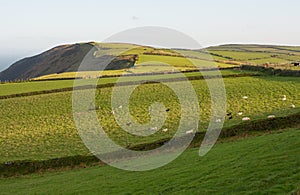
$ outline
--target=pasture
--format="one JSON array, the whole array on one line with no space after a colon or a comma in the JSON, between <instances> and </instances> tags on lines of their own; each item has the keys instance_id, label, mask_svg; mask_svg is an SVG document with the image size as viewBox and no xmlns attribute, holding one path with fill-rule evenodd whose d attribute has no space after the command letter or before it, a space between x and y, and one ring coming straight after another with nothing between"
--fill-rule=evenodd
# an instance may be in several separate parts
<instances>
[{"instance_id":1,"label":"pasture","mask_svg":"<svg viewBox=\"0 0 300 195\"><path fill-rule=\"evenodd\" d=\"M241 62L245 64L259 65L268 64L275 68L288 69L292 69L299 70L299 67L295 67L290 63L300 61L300 50L296 47L279 46L261 45L222 45L224 46L219 46L207 48L213 57L214 56L225 58L231 61L236 61Z\"/></svg>"},{"instance_id":2,"label":"pasture","mask_svg":"<svg viewBox=\"0 0 300 195\"><path fill-rule=\"evenodd\" d=\"M134 193L177 194L283 194L296 193L297 189L300 190L300 158L300 144L299 140L300 132L298 127L294 129L288 129L271 134L267 134L256 137L240 138L236 140L217 144L205 157L198 157L198 148L188 150L181 156L170 164L155 170L144 172L128 172L107 166L93 167L69 170L58 172L39 173L16 178L0 179L0 184L1 194L5 194L9 192L15 194L63 194L67 193L86 194L95 194L99 193L110 194Z\"/></svg>"},{"instance_id":3,"label":"pasture","mask_svg":"<svg viewBox=\"0 0 300 195\"><path fill-rule=\"evenodd\" d=\"M0 84L0 96L1 96L26 93L43 91L47 91L57 89L69 88L73 87L74 82L75 81L71 79L67 80L55 80L55 79L68 78L73 78L77 75L75 72L65 73L50 76L52 75L47 75L47 79L52 79L54 80L48 80L46 81L42 79L38 81L21 82L13 83L6 83ZM123 78L123 81L132 81L149 80L168 79L177 78L181 76L177 74L162 74L160 75L154 75L134 76ZM249 75L262 75L262 73L253 71L237 70L222 70L220 71L223 76L228 76L232 75L234 76L244 74ZM118 78L114 77L110 77L106 78L100 78L97 83L99 85L111 83L115 83ZM204 75L198 72L191 72L183 74L187 77L201 76ZM85 79L80 82L84 85L90 85L96 82L94 79ZM99 72L81 72L82 75L99 75ZM215 75L218 73L214 71L208 71L203 74L207 75Z\"/></svg>"},{"instance_id":4,"label":"pasture","mask_svg":"<svg viewBox=\"0 0 300 195\"><path fill-rule=\"evenodd\" d=\"M82 155L91 155L85 147L80 138L74 124L72 109L72 91L65 92L5 99L0 100L0 108L2 112L2 116L0 120L1 127L0 136L0 146L2 149L0 152L0 162L5 162L19 160L43 160L67 156ZM225 127L229 127L233 125L243 123L242 117L249 117L253 120L260 119L265 119L270 115L274 115L278 117L300 112L300 80L295 77L278 77L261 76L257 77L242 77L224 78L226 88L227 102L227 112L233 113L233 119L226 118L225 123ZM150 105L156 101L163 103L166 108L170 108L163 128L168 128L169 132L165 133L160 130L156 133L148 137L139 137L127 134L119 127L111 113L111 87L97 89L96 98L96 106L101 108L97 110L98 117L103 127L110 137L121 145L126 146L126 136L130 145L149 143L164 138L170 138L176 130L180 117L180 105L176 96L169 88L162 84L146 84L138 87L131 96L130 101L130 111L135 120L141 123L146 123L150 120L148 110ZM195 89L199 102L201 115L200 118L198 131L205 131L211 114L210 107L211 103L208 88L204 80L192 80L191 82ZM184 87L181 82L176 82L178 87ZM283 95L287 97L286 101L281 100ZM295 104L295 108L290 108L291 104ZM243 112L242 116L237 115L238 112ZM248 96L246 100L241 97ZM126 90L126 86L120 87Z\"/></svg>"}]
</instances>

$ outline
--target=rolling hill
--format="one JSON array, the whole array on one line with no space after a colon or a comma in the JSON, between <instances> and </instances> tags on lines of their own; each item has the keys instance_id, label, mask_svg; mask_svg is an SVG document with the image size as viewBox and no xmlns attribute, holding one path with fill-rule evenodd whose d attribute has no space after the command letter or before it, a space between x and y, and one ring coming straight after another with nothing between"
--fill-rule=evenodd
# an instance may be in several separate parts
<instances>
[{"instance_id":1,"label":"rolling hill","mask_svg":"<svg viewBox=\"0 0 300 195\"><path fill-rule=\"evenodd\" d=\"M44 75L61 73L66 72L72 72L77 71L83 59L87 53L93 49L93 43L83 43L81 44L62 45L53 48L36 56L25 58L17 62L12 65L7 69L0 73L0 81L27 80L36 77ZM135 60L134 55L120 56L116 58L113 56L108 54L99 58L95 57L94 63L89 66L87 70L100 70L103 63L107 60L114 59L105 69L111 70L120 69L130 67L134 64Z\"/></svg>"},{"instance_id":2,"label":"rolling hill","mask_svg":"<svg viewBox=\"0 0 300 195\"><path fill-rule=\"evenodd\" d=\"M81 43L57 46L36 56L25 58L13 64L7 69L0 73L0 81L5 81L26 80L34 78L42 79L74 78L79 67L83 59L91 49L95 49L93 56L94 60L91 65L82 71L99 71L108 60L112 60L105 69L114 71L107 71L107 75L111 75L120 74L120 71L135 67L134 69L130 69L127 73L160 72L172 71L163 64L170 64L180 70L187 70L196 69L190 62L191 60L198 65L205 68L210 67L213 60L218 67L229 67L242 64L255 65L266 65L277 68L286 69L299 69L290 63L300 61L300 47L261 45L247 45L233 44L209 47L204 50L159 49L151 47L134 45L132 44L102 43L90 42L88 43ZM101 54L93 47L101 48ZM90 72L87 75L98 75L98 73L91 74ZM146 66L139 66L142 64Z\"/></svg>"}]
</instances>

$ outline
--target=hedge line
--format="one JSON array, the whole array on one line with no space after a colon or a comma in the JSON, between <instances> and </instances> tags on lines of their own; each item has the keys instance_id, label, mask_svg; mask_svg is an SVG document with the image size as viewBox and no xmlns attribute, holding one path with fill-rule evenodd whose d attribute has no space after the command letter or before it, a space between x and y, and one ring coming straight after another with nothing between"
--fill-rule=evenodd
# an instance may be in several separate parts
<instances>
[{"instance_id":1,"label":"hedge line","mask_svg":"<svg viewBox=\"0 0 300 195\"><path fill-rule=\"evenodd\" d=\"M280 76L285 76L300 77L300 70L291 70L275 69L271 67L255 66L247 65L243 65L239 68L241 68L241 70L258 71L262 72L269 75Z\"/></svg>"},{"instance_id":2,"label":"hedge line","mask_svg":"<svg viewBox=\"0 0 300 195\"><path fill-rule=\"evenodd\" d=\"M9 177L28 174L38 172L61 169L65 168L84 167L96 165L105 165L99 159L93 156L72 156L70 157L66 157L41 161L23 161L7 162L0 165L0 177ZM275 118L271 119L264 119L253 121L248 121L228 128L224 128L220 134L219 139L231 137L236 136L244 135L250 132L256 132L274 130L280 130L280 129L296 127L300 124L300 112L288 116ZM165 144L170 139L163 139L152 143L142 144L129 147L127 148L134 150L142 151L149 150L156 148ZM205 135L205 132L197 132L190 146L190 147L194 147L199 146ZM189 138L190 134L182 137L176 138L176 141L179 145L184 142L185 139ZM116 152L107 154L107 156L112 158L122 155L122 151L118 151ZM121 156L122 159L131 158L128 156Z\"/></svg>"}]
</instances>

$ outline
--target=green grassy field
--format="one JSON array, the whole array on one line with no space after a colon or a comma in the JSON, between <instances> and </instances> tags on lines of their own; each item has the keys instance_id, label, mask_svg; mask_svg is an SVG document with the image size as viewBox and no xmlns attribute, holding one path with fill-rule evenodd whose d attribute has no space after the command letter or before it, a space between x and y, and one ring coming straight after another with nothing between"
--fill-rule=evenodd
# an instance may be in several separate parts
<instances>
[{"instance_id":1,"label":"green grassy field","mask_svg":"<svg viewBox=\"0 0 300 195\"><path fill-rule=\"evenodd\" d=\"M215 66L224 67L232 67L232 65L217 63L213 64L215 63L205 60L195 59L179 57L168 56L150 55L141 55L139 58L139 60L136 65L138 69L141 63L153 65L158 64L169 64L181 70L188 69L194 69L196 64L197 67L204 68L211 68ZM202 57L202 55L198 56L201 57ZM206 59L204 56L203 59Z\"/></svg>"},{"instance_id":2,"label":"green grassy field","mask_svg":"<svg viewBox=\"0 0 300 195\"><path fill-rule=\"evenodd\" d=\"M91 71L79 72L79 74L76 72L66 72L57 74L53 74L41 76L31 80L39 80L69 78L79 77L86 78L94 78L100 76L108 76L124 74L129 74L150 73L171 72L175 70L183 71L192 70L199 68L205 69L206 68L218 68L216 67L223 68L234 67L233 65L219 62L211 62L204 60L195 59L191 59L180 57L165 56L149 55L141 55L139 59L134 68L123 70L106 70L100 73L99 71ZM165 64L173 65L169 66Z\"/></svg>"},{"instance_id":3,"label":"green grassy field","mask_svg":"<svg viewBox=\"0 0 300 195\"><path fill-rule=\"evenodd\" d=\"M246 61L250 59L254 59L259 58L259 59L268 58L270 57L270 54L267 54L259 52L251 52L233 51L213 51L210 53L217 54L221 55L225 57L231 58L238 61Z\"/></svg>"},{"instance_id":4,"label":"green grassy field","mask_svg":"<svg viewBox=\"0 0 300 195\"><path fill-rule=\"evenodd\" d=\"M290 62L296 62L300 61L300 50L296 47L281 46L259 45L224 45L220 46L211 47L207 49L213 56L216 55L220 57L226 58L232 61L236 61L249 64L258 65L269 64L271 67L283 69L290 69L299 70L299 67L293 67Z\"/></svg>"},{"instance_id":5,"label":"green grassy field","mask_svg":"<svg viewBox=\"0 0 300 195\"><path fill-rule=\"evenodd\" d=\"M73 87L74 81L72 80L54 80L46 81L40 80L42 81L28 82L12 83L8 83L0 84L0 96L24 93L41 91L48 90L67 88ZM165 75L161 75L135 76L131 77L123 78L124 81L134 81L152 79L177 78L181 76L177 74L167 74ZM263 73L249 71L231 70L221 70L221 74L225 76L231 75L246 74L261 74ZM99 79L98 83L99 85L104 84L111 83L115 83L117 80L117 78L103 78ZM96 81L92 79L86 79L82 81L82 85L88 85L92 84ZM201 76L202 74L198 72L193 72L189 73L185 73L186 77ZM213 71L209 71L211 72L206 72L203 74L207 75L209 74L216 75L217 73ZM73 78L77 73L64 73L64 75L70 74ZM58 76L63 77L67 78L67 76ZM91 74L90 72L85 74ZM50 78L50 74L49 76L48 80Z\"/></svg>"},{"instance_id":6,"label":"green grassy field","mask_svg":"<svg viewBox=\"0 0 300 195\"><path fill-rule=\"evenodd\" d=\"M2 149L0 152L0 162L20 160L42 160L67 156L80 155L89 155L78 134L74 124L72 112L72 92L57 93L23 97L0 100L0 109L2 113L0 120L1 127L0 136L0 146ZM225 127L231 126L242 122L241 117L246 116L251 117L251 120L260 119L266 119L268 115L273 114L279 117L299 112L300 108L300 80L295 77L275 77L262 76L254 77L224 78L226 87L227 99L227 112L232 112L235 117L231 120L226 119ZM168 88L161 84L146 84L138 87L134 92L131 97L130 105L131 113L136 120L141 123L146 123L150 120L148 112L149 106L155 101L163 102L166 107L171 109L167 117L164 127L169 129L169 135L160 131L148 137L142 137L128 136L129 142L132 145L152 142L159 139L170 137L176 131L180 116L180 106L175 94ZM112 88L103 88L97 90L96 97L96 103L101 109L97 111L99 119L102 125L109 135L117 142L122 145L126 145L126 134L117 124L111 112L111 92ZM192 83L198 96L201 114L199 124L199 131L205 131L210 117L210 104L209 91L204 80L195 80L190 82ZM236 116L239 111L243 111L243 116ZM179 88L181 87L185 90L181 82L177 82ZM281 100L283 95L288 96L286 101ZM242 99L243 96L249 96L247 100ZM290 108L290 104L294 104L296 108Z\"/></svg>"},{"instance_id":7,"label":"green grassy field","mask_svg":"<svg viewBox=\"0 0 300 195\"><path fill-rule=\"evenodd\" d=\"M286 194L294 192L300 188L300 150L299 129L288 129L277 133L269 134L256 137L241 138L232 142L218 143L205 157L199 157L197 148L188 150L181 156L170 164L155 170L144 172L128 172L107 166L95 167L65 171L29 175L16 178L0 179L0 184L1 194L113 194L130 194L134 193L143 194L222 194Z\"/></svg>"}]
</instances>

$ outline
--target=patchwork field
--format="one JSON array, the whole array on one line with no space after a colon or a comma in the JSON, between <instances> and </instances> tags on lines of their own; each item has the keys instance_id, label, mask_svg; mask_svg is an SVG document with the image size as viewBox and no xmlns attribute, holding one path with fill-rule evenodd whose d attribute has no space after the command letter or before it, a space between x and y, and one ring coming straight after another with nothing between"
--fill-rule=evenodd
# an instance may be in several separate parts
<instances>
[{"instance_id":1,"label":"patchwork field","mask_svg":"<svg viewBox=\"0 0 300 195\"><path fill-rule=\"evenodd\" d=\"M93 43L93 45L99 48L99 54L96 53L95 56L110 55L137 55L138 59L135 63L134 67L126 70L105 70L101 75L107 76L123 74L137 74L144 73L171 72L175 69L182 71L193 70L197 67L201 69L217 67L222 68L236 67L243 64L256 65L266 65L269 67L284 69L300 70L300 66L294 66L292 62L300 62L300 50L296 47L260 45L226 45L211 47L204 49L195 50L165 49L126 44ZM67 72L45 75L32 79L34 80L55 79L81 77L96 77L101 74L96 71L91 72L82 72L78 75L74 72Z\"/></svg>"},{"instance_id":2,"label":"patchwork field","mask_svg":"<svg viewBox=\"0 0 300 195\"><path fill-rule=\"evenodd\" d=\"M294 67L291 63L300 61L300 51L298 47L286 46L281 46L259 45L236 45L226 45L207 48L207 49L211 54L212 56L216 56L224 58L230 61L238 61L244 64L259 65L263 65L268 64L269 67L284 69L291 69L300 70L300 67Z\"/></svg>"}]
</instances>

